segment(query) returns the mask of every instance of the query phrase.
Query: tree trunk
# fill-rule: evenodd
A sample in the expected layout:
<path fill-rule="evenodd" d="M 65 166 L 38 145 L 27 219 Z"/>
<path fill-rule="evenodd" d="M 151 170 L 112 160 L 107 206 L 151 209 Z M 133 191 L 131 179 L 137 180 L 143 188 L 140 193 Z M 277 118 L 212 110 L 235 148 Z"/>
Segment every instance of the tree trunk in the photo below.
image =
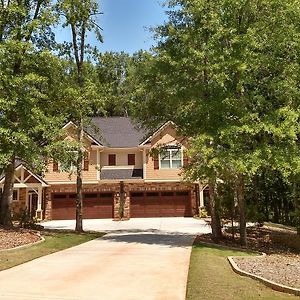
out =
<path fill-rule="evenodd" d="M 77 181 L 76 179 L 77 184 L 76 205 L 76 222 L 75 231 L 78 232 L 83 232 L 83 227 L 82 222 L 83 212 L 82 214 L 83 209 L 83 205 L 82 184 L 82 163 L 83 155 L 82 151 L 83 133 L 83 121 L 81 117 L 81 119 L 78 128 L 78 144 L 79 142 L 78 150 L 77 165 L 76 163 L 77 171 Z"/>
<path fill-rule="evenodd" d="M 5 180 L 3 192 L 1 201 L 0 220 L 0 224 L 7 227 L 12 227 L 11 210 L 11 205 L 13 198 L 14 175 L 15 173 L 15 155 L 12 155 L 10 161 L 5 170 Z"/>
<path fill-rule="evenodd" d="M 240 235 L 240 244 L 243 246 L 247 246 L 247 237 L 246 226 L 245 207 L 244 187 L 244 176 L 241 174 L 238 175 L 237 186 L 238 205 L 239 209 L 239 215 Z"/>
<path fill-rule="evenodd" d="M 212 240 L 217 243 L 221 240 L 222 236 L 221 224 L 221 220 L 218 209 L 218 201 L 217 201 L 215 189 L 216 189 L 216 180 L 212 178 L 209 182 L 209 193 L 210 197 L 209 198 L 209 202 L 211 213 L 211 220 L 212 236 Z"/>

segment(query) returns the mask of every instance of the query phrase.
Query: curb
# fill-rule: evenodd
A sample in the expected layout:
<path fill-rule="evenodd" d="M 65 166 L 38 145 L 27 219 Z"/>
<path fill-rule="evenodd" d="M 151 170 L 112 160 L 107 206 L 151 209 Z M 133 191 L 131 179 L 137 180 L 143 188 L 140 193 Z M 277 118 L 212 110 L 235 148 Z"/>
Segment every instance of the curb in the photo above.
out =
<path fill-rule="evenodd" d="M 19 246 L 13 248 L 5 249 L 0 250 L 0 254 L 1 252 L 10 251 L 17 250 L 26 248 L 37 245 L 41 243 L 45 242 L 45 238 L 39 234 L 38 235 L 40 238 L 40 240 L 32 243 Z"/>
<path fill-rule="evenodd" d="M 277 283 L 274 282 L 257 275 L 244 271 L 238 267 L 236 263 L 234 261 L 234 256 L 230 256 L 227 258 L 234 272 L 242 276 L 246 276 L 259 281 L 266 285 L 266 286 L 270 287 L 275 290 L 281 292 L 283 292 L 296 295 L 296 296 L 300 296 L 300 289 L 294 288 Z M 266 255 L 262 255 L 261 257 L 262 257 Z"/>

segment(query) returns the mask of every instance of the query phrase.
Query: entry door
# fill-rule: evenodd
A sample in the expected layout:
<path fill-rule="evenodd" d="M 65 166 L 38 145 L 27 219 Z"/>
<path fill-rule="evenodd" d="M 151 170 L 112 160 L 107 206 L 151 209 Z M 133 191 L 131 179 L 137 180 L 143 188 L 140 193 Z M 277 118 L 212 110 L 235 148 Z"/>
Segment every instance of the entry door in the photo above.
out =
<path fill-rule="evenodd" d="M 30 192 L 29 197 L 28 209 L 31 216 L 31 217 L 35 217 L 36 215 L 36 211 L 38 207 L 38 195 L 35 193 L 31 193 Z"/>

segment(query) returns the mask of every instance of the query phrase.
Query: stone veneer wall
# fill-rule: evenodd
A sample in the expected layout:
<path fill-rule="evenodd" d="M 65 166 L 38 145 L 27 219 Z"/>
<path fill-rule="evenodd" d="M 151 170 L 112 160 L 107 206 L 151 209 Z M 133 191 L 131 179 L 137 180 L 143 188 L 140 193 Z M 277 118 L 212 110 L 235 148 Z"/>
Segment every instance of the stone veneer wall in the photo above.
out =
<path fill-rule="evenodd" d="M 12 210 L 13 214 L 19 214 L 21 210 L 23 210 L 27 208 L 26 193 L 26 188 L 22 188 L 20 189 L 19 190 L 19 201 L 13 201 L 12 204 Z"/>
<path fill-rule="evenodd" d="M 194 215 L 198 213 L 197 189 L 197 185 L 179 182 L 171 182 L 149 183 L 130 183 L 126 182 L 124 185 L 125 198 L 124 209 L 124 219 L 130 218 L 130 192 L 147 191 L 178 191 L 191 190 L 191 198 L 192 212 Z M 120 199 L 120 181 L 115 183 L 106 183 L 83 185 L 83 192 L 109 192 L 113 193 L 114 197 L 114 219 L 119 219 Z M 45 219 L 51 220 L 51 207 L 52 209 L 51 194 L 54 193 L 76 193 L 76 185 L 54 185 L 48 188 L 47 189 L 45 195 L 46 204 Z"/>

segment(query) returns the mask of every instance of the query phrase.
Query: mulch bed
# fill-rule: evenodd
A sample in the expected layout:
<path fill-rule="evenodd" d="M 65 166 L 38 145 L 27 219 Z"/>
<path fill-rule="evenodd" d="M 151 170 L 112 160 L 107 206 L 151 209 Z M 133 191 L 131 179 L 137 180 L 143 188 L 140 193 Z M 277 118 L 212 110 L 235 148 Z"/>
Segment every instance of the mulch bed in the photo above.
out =
<path fill-rule="evenodd" d="M 281 229 L 276 229 L 268 227 L 262 227 L 260 228 L 249 228 L 247 231 L 247 247 L 241 247 L 239 244 L 239 236 L 237 232 L 234 240 L 229 232 L 224 232 L 224 239 L 218 244 L 232 247 L 236 247 L 248 250 L 263 252 L 268 255 L 264 257 L 235 257 L 234 260 L 240 269 L 253 274 L 284 285 L 300 289 L 300 249 L 292 248 L 284 241 L 298 238 L 295 233 L 289 231 L 285 231 Z M 204 242 L 212 242 L 210 233 L 203 235 L 197 236 L 195 243 Z"/>
<path fill-rule="evenodd" d="M 36 231 L 34 231 L 26 229 L 20 229 L 16 228 L 12 229 L 8 229 L 0 228 L 0 250 L 7 249 L 9 249 L 28 244 L 39 241 L 40 237 Z"/>

